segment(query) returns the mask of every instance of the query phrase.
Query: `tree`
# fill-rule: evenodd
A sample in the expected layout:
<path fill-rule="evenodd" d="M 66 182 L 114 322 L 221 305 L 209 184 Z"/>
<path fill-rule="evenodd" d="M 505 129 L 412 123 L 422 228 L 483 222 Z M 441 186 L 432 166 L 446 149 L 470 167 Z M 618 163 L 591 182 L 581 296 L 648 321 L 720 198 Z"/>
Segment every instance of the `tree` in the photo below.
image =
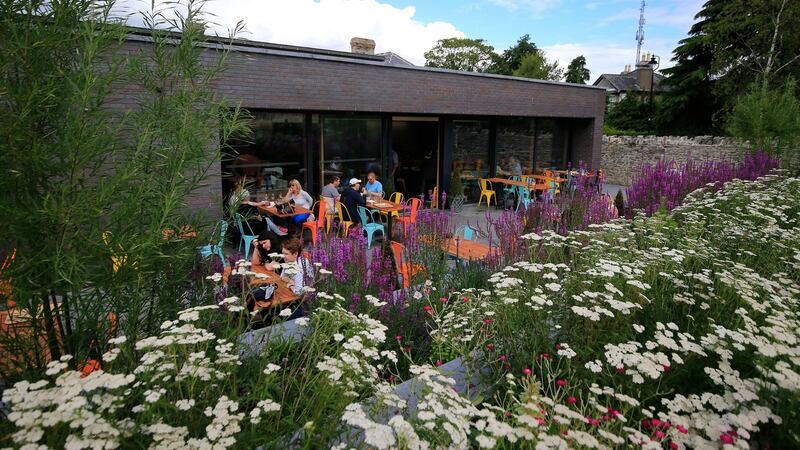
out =
<path fill-rule="evenodd" d="M 780 157 L 783 166 L 796 173 L 800 167 L 798 144 L 800 146 L 800 101 L 797 97 L 795 81 L 790 78 L 782 89 L 770 88 L 766 82 L 755 83 L 747 94 L 738 99 L 727 119 L 727 131 L 733 136 L 749 142 L 753 150 L 761 150 Z"/>
<path fill-rule="evenodd" d="M 485 43 L 484 39 L 452 38 L 446 38 L 438 41 L 436 46 L 424 54 L 426 61 L 425 66 L 432 67 L 472 72 L 486 72 L 496 57 L 493 47 Z"/>
<path fill-rule="evenodd" d="M 634 93 L 628 92 L 625 98 L 612 107 L 606 115 L 605 124 L 622 131 L 627 131 L 648 132 L 649 105 L 641 101 Z"/>
<path fill-rule="evenodd" d="M 696 134 L 713 132 L 719 130 L 718 119 L 753 82 L 764 77 L 771 86 L 781 86 L 788 78 L 800 76 L 800 57 L 796 49 L 800 48 L 800 2 L 783 0 L 709 0 L 695 17 L 697 21 L 691 28 L 688 37 L 680 41 L 674 52 L 674 67 L 664 70 L 671 89 L 664 97 L 664 114 L 660 119 L 662 131 Z"/>
<path fill-rule="evenodd" d="M 515 45 L 503 51 L 503 53 L 495 58 L 494 62 L 489 69 L 490 73 L 505 75 L 510 75 L 521 66 L 523 60 L 527 55 L 535 53 L 539 51 L 535 44 L 530 41 L 530 36 L 526 34 L 519 39 Z"/>
<path fill-rule="evenodd" d="M 552 62 L 548 61 L 543 51 L 539 50 L 529 54 L 523 58 L 519 68 L 512 73 L 515 76 L 545 80 L 560 80 L 563 76 L 563 69 L 560 68 L 557 61 Z"/>
<path fill-rule="evenodd" d="M 586 66 L 587 62 L 584 56 L 580 55 L 573 59 L 569 64 L 567 68 L 565 79 L 566 82 L 581 84 L 585 84 L 590 78 L 590 71 Z"/>

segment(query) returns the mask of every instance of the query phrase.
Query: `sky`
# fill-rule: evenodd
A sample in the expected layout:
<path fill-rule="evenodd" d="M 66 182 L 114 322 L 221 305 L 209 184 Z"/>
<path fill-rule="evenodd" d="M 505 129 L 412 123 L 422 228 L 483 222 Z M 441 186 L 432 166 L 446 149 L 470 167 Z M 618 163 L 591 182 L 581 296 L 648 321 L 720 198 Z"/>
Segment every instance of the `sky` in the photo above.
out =
<path fill-rule="evenodd" d="M 589 83 L 595 81 L 601 73 L 620 73 L 626 64 L 634 64 L 636 57 L 636 40 L 641 0 L 464 0 L 213 0 L 204 6 L 217 32 L 224 35 L 240 21 L 244 22 L 245 32 L 239 36 L 251 40 L 349 51 L 350 38 L 356 36 L 376 40 L 376 53 L 391 51 L 418 65 L 424 65 L 424 53 L 435 45 L 437 40 L 450 37 L 483 38 L 499 52 L 513 45 L 523 34 L 530 34 L 532 42 L 544 50 L 548 58 L 558 60 L 563 68 L 576 56 L 585 55 L 591 74 Z M 705 0 L 648 0 L 645 9 L 645 38 L 641 52 L 659 55 L 661 62 L 659 70 L 671 66 L 672 51 L 686 35 Z M 127 13 L 150 8 L 150 1 L 122 0 L 117 4 Z M 140 26 L 141 20 L 134 15 L 128 21 Z"/>

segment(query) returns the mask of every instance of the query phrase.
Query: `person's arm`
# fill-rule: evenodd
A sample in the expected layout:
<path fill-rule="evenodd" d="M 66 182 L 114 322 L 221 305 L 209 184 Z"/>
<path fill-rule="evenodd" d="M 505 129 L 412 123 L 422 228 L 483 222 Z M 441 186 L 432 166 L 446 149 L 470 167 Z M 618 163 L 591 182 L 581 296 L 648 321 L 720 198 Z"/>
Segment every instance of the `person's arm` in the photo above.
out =
<path fill-rule="evenodd" d="M 260 252 L 259 247 L 258 249 L 259 241 L 256 239 L 252 241 L 253 249 L 253 253 L 251 257 L 251 262 L 253 266 L 261 265 L 262 264 Z"/>
<path fill-rule="evenodd" d="M 307 203 L 308 201 L 308 208 L 310 208 L 312 207 L 314 202 L 313 199 L 307 191 L 301 191 L 301 196 Z"/>
<path fill-rule="evenodd" d="M 366 200 L 364 196 L 362 195 L 356 195 L 355 198 L 356 203 L 361 206 L 366 206 Z"/>

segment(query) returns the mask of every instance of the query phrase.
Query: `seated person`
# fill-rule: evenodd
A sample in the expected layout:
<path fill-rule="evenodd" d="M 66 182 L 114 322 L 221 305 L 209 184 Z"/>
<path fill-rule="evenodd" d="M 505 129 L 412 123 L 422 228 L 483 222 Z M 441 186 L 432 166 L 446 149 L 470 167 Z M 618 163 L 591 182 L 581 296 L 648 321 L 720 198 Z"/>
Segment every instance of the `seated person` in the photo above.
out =
<path fill-rule="evenodd" d="M 280 265 L 277 263 L 273 263 L 268 255 L 271 253 L 277 253 L 280 247 L 278 235 L 270 231 L 264 230 L 253 243 L 254 249 L 251 258 L 252 266 L 263 266 L 269 270 L 274 270 Z"/>
<path fill-rule="evenodd" d="M 360 224 L 360 217 L 358 213 L 357 206 L 366 206 L 366 201 L 363 194 L 359 192 L 360 188 L 361 180 L 355 178 L 349 179 L 349 186 L 342 191 L 341 201 L 349 216 L 349 218 L 353 223 L 354 227 Z"/>
<path fill-rule="evenodd" d="M 377 178 L 375 172 L 369 172 L 367 178 L 367 182 L 365 185 L 364 191 L 367 196 L 375 200 L 383 197 L 383 188 L 381 182 L 377 181 Z"/>
<path fill-rule="evenodd" d="M 303 190 L 299 181 L 293 178 L 289 183 L 289 189 L 286 195 L 283 199 L 284 203 L 293 200 L 295 205 L 310 210 L 313 204 L 313 199 L 307 192 Z M 310 214 L 306 213 L 293 216 L 292 217 L 293 222 L 298 225 L 311 218 Z"/>
<path fill-rule="evenodd" d="M 334 175 L 329 178 L 329 183 L 323 187 L 321 193 L 321 197 L 325 200 L 326 204 L 326 209 L 327 213 L 331 214 L 335 213 L 335 203 L 341 196 L 338 190 L 338 188 L 341 182 L 339 176 Z"/>
<path fill-rule="evenodd" d="M 281 276 L 289 279 L 287 285 L 295 295 L 302 295 L 304 287 L 309 286 L 314 277 L 313 267 L 311 263 L 306 257 L 302 255 L 302 243 L 297 239 L 292 238 L 283 242 L 282 247 L 282 254 L 285 263 L 294 263 L 297 267 L 293 274 L 286 276 Z"/>

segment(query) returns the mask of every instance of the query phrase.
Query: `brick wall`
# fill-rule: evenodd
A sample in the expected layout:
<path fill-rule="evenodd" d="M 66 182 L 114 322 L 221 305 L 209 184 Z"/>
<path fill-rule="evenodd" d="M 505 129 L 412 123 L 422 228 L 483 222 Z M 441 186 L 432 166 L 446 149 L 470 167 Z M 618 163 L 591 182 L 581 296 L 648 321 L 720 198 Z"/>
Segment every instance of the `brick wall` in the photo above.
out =
<path fill-rule="evenodd" d="M 662 136 L 602 136 L 602 157 L 601 166 L 605 173 L 607 183 L 623 185 L 629 185 L 642 163 L 654 163 L 663 157 L 683 164 L 690 158 L 701 161 L 709 159 L 716 160 L 740 159 L 745 146 L 729 138 L 724 137 L 702 136 L 692 138 L 686 137 Z"/>

